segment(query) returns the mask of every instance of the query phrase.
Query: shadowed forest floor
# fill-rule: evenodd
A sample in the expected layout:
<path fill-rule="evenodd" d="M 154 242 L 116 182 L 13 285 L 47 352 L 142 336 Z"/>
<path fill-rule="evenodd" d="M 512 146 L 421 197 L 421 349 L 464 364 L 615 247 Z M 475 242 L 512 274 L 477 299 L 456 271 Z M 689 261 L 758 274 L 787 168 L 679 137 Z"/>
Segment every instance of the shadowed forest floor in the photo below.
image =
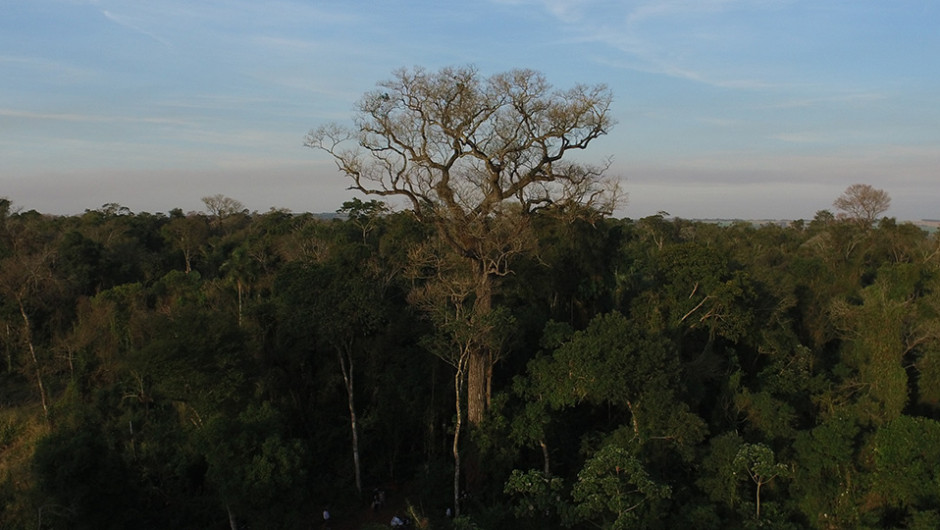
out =
<path fill-rule="evenodd" d="M 431 519 L 426 518 L 416 523 L 411 513 L 411 508 L 419 514 L 426 515 L 433 508 L 418 506 L 410 501 L 418 496 L 406 485 L 386 489 L 386 496 L 384 505 L 378 509 L 373 509 L 369 495 L 364 493 L 364 500 L 356 506 L 352 504 L 331 510 L 331 522 L 327 525 L 322 520 L 322 515 L 320 510 L 312 516 L 312 529 L 333 530 L 355 530 L 373 528 L 391 528 L 390 522 L 395 515 L 404 520 L 406 517 L 412 521 L 406 528 L 411 529 L 436 528 L 447 528 L 444 513 L 439 514 L 433 513 Z"/>

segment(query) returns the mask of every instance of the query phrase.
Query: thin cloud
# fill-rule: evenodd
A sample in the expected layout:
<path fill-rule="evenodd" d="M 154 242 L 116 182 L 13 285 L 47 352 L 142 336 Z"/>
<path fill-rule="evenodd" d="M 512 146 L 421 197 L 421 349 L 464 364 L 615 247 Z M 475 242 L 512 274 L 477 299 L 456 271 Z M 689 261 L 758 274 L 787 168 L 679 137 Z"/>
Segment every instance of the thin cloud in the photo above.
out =
<path fill-rule="evenodd" d="M 0 55 L 0 66 L 4 65 L 8 65 L 14 68 L 20 68 L 27 71 L 31 71 L 45 76 L 52 77 L 60 81 L 67 80 L 78 80 L 92 78 L 98 73 L 93 70 L 74 66 L 74 65 L 39 57 L 20 56 Z"/>
<path fill-rule="evenodd" d="M 774 13 L 794 4 L 794 0 L 649 0 L 618 2 L 590 0 L 562 3 L 555 0 L 493 0 L 497 4 L 518 7 L 533 6 L 555 19 L 566 34 L 558 40 L 600 45 L 614 51 L 614 55 L 602 63 L 624 69 L 667 76 L 714 87 L 743 90 L 765 90 L 786 87 L 794 83 L 785 80 L 787 74 L 779 69 L 767 69 L 773 61 L 741 60 L 756 50 L 765 49 L 770 54 L 775 48 L 760 27 L 733 24 L 738 14 L 747 15 L 753 20 L 770 21 Z"/>
<path fill-rule="evenodd" d="M 0 117 L 28 119 L 32 120 L 78 122 L 93 123 L 140 123 L 155 124 L 178 125 L 190 125 L 187 121 L 178 119 L 145 117 L 112 116 L 88 114 L 66 113 L 50 113 L 26 111 L 14 109 L 0 108 Z"/>
<path fill-rule="evenodd" d="M 257 36 L 252 39 L 256 44 L 273 52 L 281 53 L 304 54 L 308 54 L 322 51 L 324 47 L 322 42 L 304 39 L 263 36 Z"/>
<path fill-rule="evenodd" d="M 696 121 L 705 124 L 723 128 L 738 127 L 742 125 L 742 121 L 739 119 L 734 119 L 710 116 L 704 116 L 695 118 Z"/>
<path fill-rule="evenodd" d="M 591 0 L 546 0 L 544 3 L 545 8 L 554 16 L 562 20 L 576 21 L 584 18 L 585 11 L 590 8 Z"/>
<path fill-rule="evenodd" d="M 670 18 L 679 16 L 686 17 L 692 14 L 706 13 L 711 14 L 718 14 L 730 11 L 746 9 L 773 9 L 792 4 L 794 0 L 653 0 L 644 2 L 638 2 L 635 8 L 631 10 L 627 18 L 628 23 L 639 23 L 658 18 Z"/>
<path fill-rule="evenodd" d="M 243 109 L 248 106 L 257 106 L 270 104 L 277 101 L 276 98 L 257 96 L 248 96 L 224 94 L 203 93 L 205 94 L 193 94 L 160 101 L 156 103 L 158 106 L 189 111 L 194 110 L 234 110 Z"/>
<path fill-rule="evenodd" d="M 806 144 L 816 144 L 828 142 L 830 140 L 819 133 L 809 132 L 802 132 L 798 133 L 782 133 L 770 136 L 771 138 L 777 140 L 789 143 Z"/>
<path fill-rule="evenodd" d="M 657 56 L 642 57 L 650 67 L 646 70 L 650 73 L 656 73 L 696 82 L 715 87 L 721 88 L 744 89 L 748 90 L 772 88 L 776 85 L 759 79 L 733 78 L 724 79 L 713 75 L 690 69 Z"/>
<path fill-rule="evenodd" d="M 332 28 L 353 25 L 361 19 L 361 14 L 299 1 L 280 1 L 260 2 L 244 0 L 231 0 L 227 2 L 200 2 L 171 0 L 155 3 L 121 4 L 122 14 L 107 9 L 101 10 L 102 14 L 114 23 L 147 36 L 168 46 L 173 46 L 163 35 L 172 35 L 181 40 L 192 38 L 189 29 L 205 31 L 208 27 L 216 36 L 226 36 L 242 40 L 260 30 L 269 31 L 271 27 L 307 29 L 312 28 L 306 21 L 315 21 L 315 26 Z"/>
<path fill-rule="evenodd" d="M 848 92 L 810 98 L 799 98 L 782 100 L 760 106 L 759 108 L 768 109 L 785 109 L 808 108 L 824 105 L 841 104 L 849 104 L 853 105 L 857 104 L 864 105 L 874 102 L 888 99 L 888 95 L 878 92 Z"/>
<path fill-rule="evenodd" d="M 625 172 L 629 175 L 685 175 L 694 181 L 707 175 L 706 181 L 732 183 L 771 181 L 774 174 L 784 182 L 810 182 L 823 178 L 840 181 L 844 180 L 878 182 L 935 182 L 936 168 L 940 162 L 940 147 L 875 145 L 852 148 L 843 148 L 817 154 L 799 153 L 764 153 L 725 151 L 693 156 L 651 166 L 625 166 Z"/>
<path fill-rule="evenodd" d="M 106 10 L 101 10 L 102 15 L 111 21 L 118 25 L 146 36 L 168 47 L 172 47 L 171 43 L 150 31 L 144 29 L 140 26 L 138 21 L 130 17 L 118 15 Z"/>
<path fill-rule="evenodd" d="M 768 8 L 781 2 L 759 2 L 736 0 L 677 0 L 621 4 L 582 2 L 566 4 L 562 7 L 554 0 L 545 0 L 538 4 L 581 42 L 601 44 L 619 52 L 621 57 L 606 60 L 607 64 L 630 70 L 663 75 L 716 87 L 749 90 L 773 88 L 779 84 L 753 75 L 737 75 L 733 72 L 727 72 L 727 60 L 718 61 L 722 68 L 711 67 L 701 58 L 720 53 L 712 50 L 716 38 L 715 33 L 696 31 L 697 18 L 706 15 L 710 17 L 730 10 L 748 8 Z M 672 28 L 683 38 L 677 39 L 656 29 L 664 25 Z M 743 39 L 741 35 L 721 36 L 723 38 Z"/>
<path fill-rule="evenodd" d="M 785 86 L 778 83 L 772 83 L 761 79 L 733 78 L 725 79 L 681 66 L 662 59 L 656 54 L 629 46 L 614 46 L 629 55 L 630 57 L 615 59 L 597 57 L 595 63 L 615 68 L 653 74 L 658 74 L 695 82 L 714 87 L 747 90 L 777 89 Z"/>

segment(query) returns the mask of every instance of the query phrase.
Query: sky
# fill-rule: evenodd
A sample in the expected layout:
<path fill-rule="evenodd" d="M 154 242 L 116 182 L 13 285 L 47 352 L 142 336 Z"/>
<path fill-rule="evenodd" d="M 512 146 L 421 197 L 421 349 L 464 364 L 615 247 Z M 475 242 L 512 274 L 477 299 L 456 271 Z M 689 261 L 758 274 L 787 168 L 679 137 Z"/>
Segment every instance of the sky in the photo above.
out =
<path fill-rule="evenodd" d="M 302 146 L 307 131 L 327 122 L 351 124 L 357 100 L 399 68 L 473 65 L 486 76 L 516 68 L 538 69 L 559 90 L 581 83 L 607 85 L 615 96 L 611 111 L 618 125 L 590 146 L 584 157 L 600 162 L 612 157 L 611 175 L 621 179 L 629 200 L 616 217 L 640 218 L 663 211 L 681 218 L 810 219 L 855 182 L 886 190 L 893 200 L 888 215 L 901 220 L 940 219 L 940 8 L 938 0 L 482 0 L 471 1 L 159 0 L 0 0 L 0 194 L 20 209 L 69 216 L 116 202 L 136 212 L 201 211 L 203 197 L 220 194 L 236 199 L 253 211 L 333 212 L 356 195 L 326 155 Z"/>

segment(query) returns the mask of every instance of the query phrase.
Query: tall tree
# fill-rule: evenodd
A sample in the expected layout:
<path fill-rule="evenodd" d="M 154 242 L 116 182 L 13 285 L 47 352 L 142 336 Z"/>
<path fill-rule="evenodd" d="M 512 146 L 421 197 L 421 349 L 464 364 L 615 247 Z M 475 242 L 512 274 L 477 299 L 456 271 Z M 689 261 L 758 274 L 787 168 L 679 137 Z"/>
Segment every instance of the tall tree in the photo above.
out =
<path fill-rule="evenodd" d="M 733 462 L 734 468 L 743 469 L 756 486 L 755 495 L 755 519 L 760 519 L 761 513 L 761 488 L 769 483 L 778 476 L 784 477 L 788 475 L 789 469 L 786 465 L 776 462 L 773 450 L 763 444 L 751 444 L 745 443 L 740 448 Z"/>
<path fill-rule="evenodd" d="M 889 209 L 891 200 L 889 194 L 883 190 L 878 189 L 866 184 L 853 184 L 846 189 L 844 193 L 833 202 L 833 206 L 851 218 L 869 226 L 883 213 Z"/>
<path fill-rule="evenodd" d="M 542 75 L 532 70 L 514 70 L 484 78 L 471 66 L 429 72 L 420 68 L 399 70 L 360 99 L 353 130 L 332 123 L 309 132 L 304 145 L 332 155 L 340 171 L 352 180 L 352 188 L 369 195 L 403 197 L 419 219 L 433 225 L 452 251 L 469 262 L 474 288 L 475 315 L 491 312 L 494 279 L 509 272 L 509 259 L 526 250 L 527 215 L 547 207 L 579 214 L 591 212 L 611 213 L 620 195 L 617 181 L 604 176 L 609 164 L 589 165 L 569 160 L 571 154 L 586 149 L 592 141 L 606 133 L 614 122 L 608 113 L 612 95 L 604 85 L 578 85 L 566 91 L 554 90 Z M 487 401 L 488 374 L 495 359 L 483 346 L 470 350 L 467 368 L 468 420 L 474 424 L 481 422 Z M 359 143 L 357 148 L 346 147 L 349 142 Z"/>
<path fill-rule="evenodd" d="M 171 245 L 177 248 L 182 255 L 184 260 L 186 273 L 191 272 L 194 259 L 202 246 L 207 243 L 209 232 L 209 227 L 205 217 L 197 214 L 191 214 L 186 216 L 175 217 L 162 227 L 161 233 Z"/>
<path fill-rule="evenodd" d="M 457 517 L 460 513 L 460 500 L 461 460 L 460 443 L 463 424 L 463 415 L 465 388 L 472 379 L 467 377 L 474 352 L 485 351 L 492 355 L 498 355 L 500 344 L 490 342 L 493 338 L 505 334 L 496 332 L 511 323 L 511 317 L 501 309 L 488 308 L 484 312 L 472 300 L 475 285 L 471 274 L 466 274 L 466 261 L 448 259 L 430 245 L 415 248 L 410 258 L 414 270 L 408 272 L 414 278 L 421 278 L 424 283 L 410 293 L 409 300 L 427 313 L 440 333 L 426 340 L 426 348 L 454 368 L 455 421 L 453 435 L 452 452 L 454 459 L 454 512 Z M 423 278 L 419 275 L 425 270 L 430 271 L 428 277 Z"/>
<path fill-rule="evenodd" d="M 356 381 L 357 363 L 376 347 L 368 341 L 383 330 L 386 309 L 381 287 L 372 279 L 356 268 L 354 263 L 335 262 L 316 266 L 302 266 L 285 268 L 279 279 L 277 286 L 284 304 L 284 311 L 290 313 L 285 322 L 300 321 L 293 325 L 306 330 L 312 330 L 315 335 L 315 343 L 325 351 L 333 351 L 337 360 L 347 397 L 354 469 L 355 484 L 358 492 L 362 492 L 359 433 L 360 428 L 356 404 Z"/>
<path fill-rule="evenodd" d="M 215 226 L 225 232 L 229 219 L 238 214 L 247 212 L 243 204 L 239 201 L 221 194 L 203 197 L 201 200 L 205 205 Z"/>

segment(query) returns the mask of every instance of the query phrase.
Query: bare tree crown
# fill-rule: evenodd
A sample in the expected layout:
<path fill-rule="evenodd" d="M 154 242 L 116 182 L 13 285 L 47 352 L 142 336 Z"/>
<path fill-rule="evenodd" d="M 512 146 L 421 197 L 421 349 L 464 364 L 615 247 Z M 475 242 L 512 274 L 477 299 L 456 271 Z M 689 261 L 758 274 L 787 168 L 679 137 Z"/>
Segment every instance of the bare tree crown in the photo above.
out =
<path fill-rule="evenodd" d="M 429 72 L 420 68 L 399 70 L 360 99 L 353 130 L 332 123 L 310 131 L 304 145 L 332 154 L 340 170 L 353 180 L 352 188 L 371 195 L 405 197 L 420 218 L 465 225 L 501 212 L 510 202 L 525 213 L 544 207 L 586 206 L 610 214 L 620 197 L 618 182 L 605 176 L 610 161 L 597 165 L 577 163 L 566 158 L 570 152 L 584 149 L 614 124 L 609 114 L 611 94 L 605 85 L 578 85 L 566 91 L 554 90 L 539 72 L 521 69 L 482 78 L 472 66 Z"/>
<path fill-rule="evenodd" d="M 853 184 L 846 189 L 844 193 L 833 202 L 833 206 L 849 217 L 865 223 L 871 224 L 882 214 L 888 210 L 891 200 L 887 192 L 865 184 Z"/>

